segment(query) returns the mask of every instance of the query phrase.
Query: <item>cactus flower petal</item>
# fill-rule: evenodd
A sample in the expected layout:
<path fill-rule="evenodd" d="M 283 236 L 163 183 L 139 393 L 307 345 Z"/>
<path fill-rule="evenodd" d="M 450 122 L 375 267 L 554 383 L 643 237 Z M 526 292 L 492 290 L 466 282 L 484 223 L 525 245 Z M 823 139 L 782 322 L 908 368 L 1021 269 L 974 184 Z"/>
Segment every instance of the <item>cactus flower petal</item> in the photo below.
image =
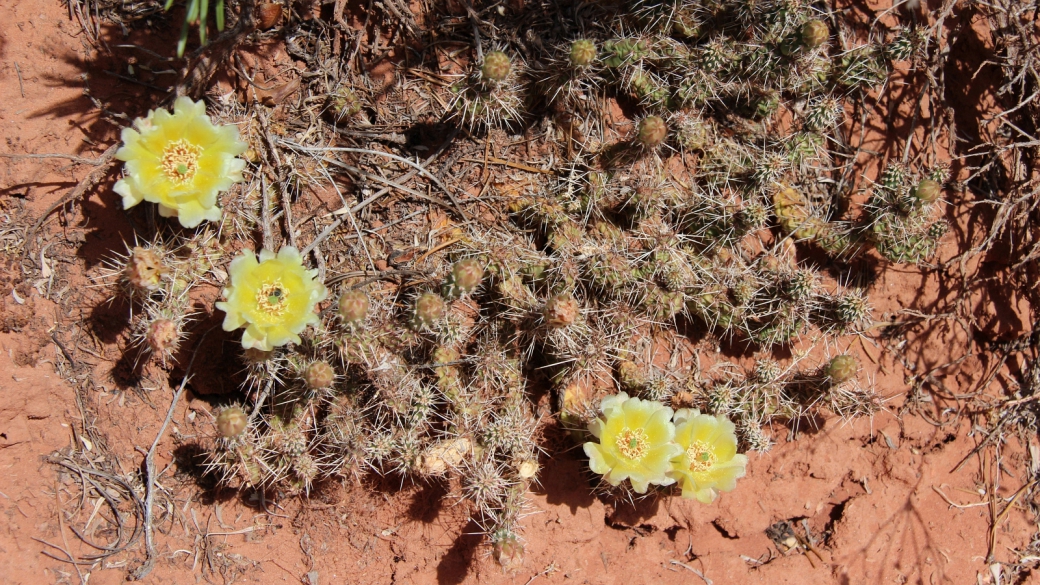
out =
<path fill-rule="evenodd" d="M 284 247 L 276 254 L 268 250 L 261 251 L 259 259 L 251 252 L 244 252 L 232 260 L 228 269 L 229 283 L 223 292 L 226 301 L 216 302 L 216 308 L 225 312 L 223 328 L 226 332 L 245 326 L 242 338 L 243 348 L 254 348 L 267 351 L 290 342 L 300 343 L 299 334 L 309 325 L 315 324 L 320 320 L 314 311 L 316 304 L 327 297 L 328 292 L 325 286 L 316 279 L 318 271 L 304 269 L 299 251 L 292 247 Z"/>
<path fill-rule="evenodd" d="M 215 126 L 206 114 L 204 104 L 182 96 L 175 101 L 173 114 L 164 109 L 152 110 L 146 117 L 135 120 L 134 127 L 124 129 L 121 136 L 123 145 L 116 153 L 116 158 L 125 162 L 125 176 L 115 184 L 114 191 L 121 196 L 125 209 L 146 201 L 157 203 L 162 217 L 177 217 L 182 226 L 192 228 L 204 221 L 219 221 L 221 212 L 217 204 L 218 194 L 241 180 L 246 161 L 236 157 L 247 149 L 247 145 L 239 140 L 237 127 L 231 126 Z"/>
<path fill-rule="evenodd" d="M 746 475 L 747 455 L 737 454 L 737 442 L 734 424 L 726 418 L 707 415 L 692 409 L 683 409 L 675 413 L 675 440 L 683 450 L 672 461 L 670 476 L 680 483 L 683 498 L 694 498 L 704 503 L 710 503 L 715 500 L 720 492 L 732 491 L 736 486 L 736 480 Z"/>
<path fill-rule="evenodd" d="M 602 400 L 601 407 L 603 416 L 590 424 L 590 431 L 600 442 L 586 442 L 582 447 L 589 458 L 591 471 L 603 475 L 607 482 L 615 486 L 628 479 L 636 492 L 645 493 L 650 485 L 670 485 L 676 481 L 667 474 L 671 467 L 670 461 L 681 453 L 680 447 L 673 442 L 675 427 L 671 421 L 672 409 L 660 403 L 632 398 L 623 392 Z"/>

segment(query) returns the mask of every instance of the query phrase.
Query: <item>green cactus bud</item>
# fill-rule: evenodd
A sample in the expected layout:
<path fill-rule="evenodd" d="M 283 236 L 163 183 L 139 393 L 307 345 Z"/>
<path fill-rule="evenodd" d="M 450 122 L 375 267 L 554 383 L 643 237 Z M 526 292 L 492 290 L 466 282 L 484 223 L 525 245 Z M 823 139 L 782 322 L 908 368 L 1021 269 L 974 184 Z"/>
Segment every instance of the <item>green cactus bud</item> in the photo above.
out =
<path fill-rule="evenodd" d="M 641 146 L 648 149 L 654 149 L 663 144 L 667 137 L 668 133 L 668 127 L 664 120 L 658 116 L 647 116 L 640 121 L 637 127 L 636 138 L 636 142 Z"/>
<path fill-rule="evenodd" d="M 774 359 L 766 359 L 756 360 L 752 376 L 755 382 L 762 384 L 772 384 L 778 380 L 782 374 L 782 366 Z"/>
<path fill-rule="evenodd" d="M 811 20 L 802 25 L 800 32 L 801 42 L 806 48 L 811 50 L 817 48 L 827 41 L 829 37 L 829 31 L 827 25 L 823 22 L 819 20 Z"/>
<path fill-rule="evenodd" d="M 317 390 L 330 387 L 334 382 L 336 375 L 332 366 L 324 361 L 315 361 L 307 366 L 302 377 L 308 390 Z"/>
<path fill-rule="evenodd" d="M 492 536 L 492 556 L 505 571 L 513 571 L 518 569 L 523 565 L 524 551 L 524 547 L 515 534 L 507 529 L 502 529 L 495 532 Z"/>
<path fill-rule="evenodd" d="M 420 295 L 415 301 L 411 323 L 412 327 L 417 330 L 427 330 L 446 316 L 447 312 L 447 304 L 441 296 L 435 293 L 427 292 Z"/>
<path fill-rule="evenodd" d="M 445 285 L 445 296 L 452 298 L 459 298 L 470 294 L 476 290 L 482 282 L 485 270 L 484 263 L 474 257 L 457 261 L 452 267 Z"/>
<path fill-rule="evenodd" d="M 570 65 L 575 68 L 583 68 L 591 66 L 594 62 L 597 56 L 597 49 L 594 41 L 585 39 L 581 39 L 573 42 L 571 45 L 569 56 Z"/>
<path fill-rule="evenodd" d="M 504 81 L 509 75 L 512 68 L 512 64 L 509 57 L 504 53 L 500 51 L 492 51 L 485 55 L 484 62 L 481 67 L 481 79 L 486 82 L 497 83 Z"/>
<path fill-rule="evenodd" d="M 341 87 L 333 93 L 328 96 L 326 104 L 327 110 L 335 122 L 340 122 L 348 120 L 357 114 L 362 110 L 362 102 L 351 88 Z"/>
<path fill-rule="evenodd" d="M 942 186 L 937 182 L 930 179 L 923 179 L 915 186 L 913 193 L 913 197 L 922 204 L 929 204 L 938 200 L 941 194 Z"/>
<path fill-rule="evenodd" d="M 370 307 L 370 301 L 367 295 L 363 292 L 356 290 L 347 291 L 340 295 L 337 305 L 338 314 L 341 319 L 346 325 L 353 326 L 364 322 Z"/>
<path fill-rule="evenodd" d="M 230 439 L 242 435 L 248 425 L 248 417 L 244 410 L 237 406 L 232 406 L 223 409 L 217 416 L 216 421 L 216 425 L 219 435 L 224 438 Z"/>
<path fill-rule="evenodd" d="M 855 378 L 859 368 L 858 362 L 853 355 L 844 354 L 835 357 L 830 360 L 824 369 L 824 373 L 829 381 L 835 385 L 842 384 Z"/>

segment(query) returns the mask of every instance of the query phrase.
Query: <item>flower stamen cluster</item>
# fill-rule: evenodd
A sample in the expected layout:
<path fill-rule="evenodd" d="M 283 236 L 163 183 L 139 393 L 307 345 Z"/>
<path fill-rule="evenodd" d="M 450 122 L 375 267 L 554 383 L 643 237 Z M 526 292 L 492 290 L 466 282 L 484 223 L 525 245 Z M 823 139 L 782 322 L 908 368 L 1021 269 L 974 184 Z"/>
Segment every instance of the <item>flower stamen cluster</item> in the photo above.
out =
<path fill-rule="evenodd" d="M 169 144 L 163 153 L 161 166 L 166 176 L 173 182 L 181 184 L 188 182 L 193 178 L 198 170 L 198 161 L 202 151 L 201 147 L 180 139 Z"/>
<path fill-rule="evenodd" d="M 635 462 L 644 458 L 649 450 L 649 444 L 646 436 L 646 432 L 642 429 L 631 429 L 626 426 L 622 430 L 617 436 L 616 443 L 618 449 L 623 456 Z"/>

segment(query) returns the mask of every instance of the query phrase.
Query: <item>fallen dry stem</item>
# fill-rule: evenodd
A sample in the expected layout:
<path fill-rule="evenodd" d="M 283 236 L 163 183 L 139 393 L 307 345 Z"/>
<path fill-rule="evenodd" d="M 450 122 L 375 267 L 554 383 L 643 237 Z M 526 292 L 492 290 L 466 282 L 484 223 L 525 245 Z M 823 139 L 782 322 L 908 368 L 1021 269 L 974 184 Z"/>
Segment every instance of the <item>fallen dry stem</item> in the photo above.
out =
<path fill-rule="evenodd" d="M 175 410 L 190 378 L 191 370 L 199 350 L 208 334 L 216 327 L 214 326 L 202 334 L 198 341 L 187 366 L 181 383 L 174 395 L 169 409 L 161 427 L 145 457 L 144 465 L 146 478 L 145 485 L 144 518 L 144 532 L 146 547 L 146 561 L 133 575 L 136 580 L 142 580 L 149 574 L 154 567 L 157 555 L 155 548 L 153 535 L 154 529 L 152 520 L 155 482 L 156 477 L 154 461 L 155 452 L 160 442 L 173 418 Z"/>

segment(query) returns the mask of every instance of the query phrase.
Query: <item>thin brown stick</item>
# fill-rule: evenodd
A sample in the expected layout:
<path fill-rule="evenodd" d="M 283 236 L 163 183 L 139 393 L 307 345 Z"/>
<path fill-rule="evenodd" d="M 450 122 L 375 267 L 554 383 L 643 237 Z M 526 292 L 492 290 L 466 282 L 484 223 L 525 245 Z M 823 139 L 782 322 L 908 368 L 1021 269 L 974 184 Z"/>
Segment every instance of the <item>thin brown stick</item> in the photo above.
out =
<path fill-rule="evenodd" d="M 152 511 L 154 500 L 155 471 L 154 456 L 158 445 L 172 420 L 176 408 L 190 378 L 191 370 L 200 348 L 208 334 L 217 326 L 214 326 L 202 334 L 195 347 L 181 383 L 173 398 L 169 409 L 162 425 L 145 457 L 144 465 L 146 478 L 145 487 L 144 518 L 144 531 L 146 547 L 146 561 L 133 575 L 134 580 L 142 580 L 149 574 L 154 567 L 157 556 L 154 543 L 154 528 L 152 522 Z"/>
<path fill-rule="evenodd" d="M 75 188 L 49 207 L 38 219 L 26 235 L 24 240 L 27 246 L 33 241 L 37 232 L 51 213 L 83 195 L 86 191 L 94 187 L 107 173 L 109 169 L 114 163 L 114 157 L 120 146 L 120 142 L 110 146 L 94 163 L 96 168 L 80 181 Z"/>

